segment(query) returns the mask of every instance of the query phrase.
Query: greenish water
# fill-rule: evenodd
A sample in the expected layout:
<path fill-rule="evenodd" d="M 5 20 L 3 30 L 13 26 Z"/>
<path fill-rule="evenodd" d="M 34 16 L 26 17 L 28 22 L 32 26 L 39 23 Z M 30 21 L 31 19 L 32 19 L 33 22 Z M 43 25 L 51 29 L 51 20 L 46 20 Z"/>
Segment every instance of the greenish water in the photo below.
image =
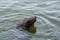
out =
<path fill-rule="evenodd" d="M 16 25 L 19 21 L 25 19 L 23 18 L 28 17 L 32 15 L 33 15 L 37 16 L 37 20 L 35 24 L 35 26 L 37 29 L 37 30 L 36 34 L 32 35 L 32 36 L 31 40 L 60 40 L 60 1 L 58 0 L 0 0 L 0 40 L 6 40 L 4 38 L 4 34 L 9 30 L 15 30 L 16 26 Z"/>

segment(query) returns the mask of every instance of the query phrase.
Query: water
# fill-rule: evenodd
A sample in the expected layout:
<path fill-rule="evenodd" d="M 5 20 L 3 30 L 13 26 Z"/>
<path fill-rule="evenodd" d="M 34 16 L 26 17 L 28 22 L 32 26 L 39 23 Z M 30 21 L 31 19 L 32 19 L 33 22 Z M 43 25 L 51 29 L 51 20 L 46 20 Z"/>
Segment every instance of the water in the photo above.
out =
<path fill-rule="evenodd" d="M 0 0 L 0 36 L 1 36 L 3 37 L 1 37 L 0 38 L 0 40 L 2 40 L 4 36 L 3 36 L 2 35 L 6 34 L 3 32 L 7 32 L 9 30 L 17 28 L 16 27 L 16 23 L 20 21 L 21 20 L 23 20 L 26 16 L 30 16 L 33 15 L 37 16 L 37 20 L 35 24 L 35 25 L 37 29 L 37 33 L 34 35 L 32 35 L 32 39 L 30 40 L 60 40 L 60 1 L 58 0 Z"/>

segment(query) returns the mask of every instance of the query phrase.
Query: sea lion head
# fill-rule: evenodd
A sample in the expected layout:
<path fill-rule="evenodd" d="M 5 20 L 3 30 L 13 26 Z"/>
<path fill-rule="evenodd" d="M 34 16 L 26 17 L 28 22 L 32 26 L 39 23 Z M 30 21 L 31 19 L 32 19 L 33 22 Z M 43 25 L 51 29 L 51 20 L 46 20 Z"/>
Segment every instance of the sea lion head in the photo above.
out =
<path fill-rule="evenodd" d="M 34 24 L 36 20 L 36 16 L 32 16 L 25 18 L 23 21 L 23 26 L 25 27 L 29 27 L 33 25 Z"/>
<path fill-rule="evenodd" d="M 29 29 L 32 27 L 35 28 L 31 25 L 35 25 L 34 24 L 36 21 L 36 16 L 30 16 L 28 17 L 21 21 L 22 22 L 18 25 L 21 25 L 17 27 L 21 27 L 25 30 L 30 31 Z M 35 31 L 36 31 L 36 30 L 35 29 Z"/>

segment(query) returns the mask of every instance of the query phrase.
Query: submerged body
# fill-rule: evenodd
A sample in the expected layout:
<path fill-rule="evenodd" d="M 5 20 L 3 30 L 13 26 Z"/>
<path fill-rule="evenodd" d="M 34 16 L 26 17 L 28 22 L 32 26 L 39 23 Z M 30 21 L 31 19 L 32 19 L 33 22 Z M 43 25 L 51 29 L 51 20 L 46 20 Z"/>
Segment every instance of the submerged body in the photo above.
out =
<path fill-rule="evenodd" d="M 30 16 L 32 17 L 26 18 L 20 23 L 18 23 L 17 28 L 19 29 L 15 30 L 11 30 L 4 32 L 4 35 L 2 31 L 2 33 L 0 33 L 0 40 L 30 40 L 31 37 L 26 33 L 29 32 L 31 33 L 30 29 L 32 29 L 30 27 L 35 23 L 36 19 L 36 17 L 34 16 Z M 36 31 L 36 30 L 35 29 L 35 31 Z M 2 38 L 4 39 L 1 39 Z"/>

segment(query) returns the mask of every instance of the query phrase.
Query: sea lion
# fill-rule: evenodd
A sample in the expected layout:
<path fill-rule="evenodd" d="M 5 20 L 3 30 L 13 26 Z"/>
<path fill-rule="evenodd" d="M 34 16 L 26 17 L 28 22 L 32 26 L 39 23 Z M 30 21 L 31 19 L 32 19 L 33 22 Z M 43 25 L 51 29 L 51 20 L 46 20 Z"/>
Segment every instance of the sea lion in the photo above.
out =
<path fill-rule="evenodd" d="M 32 16 L 28 17 L 23 20 L 19 23 L 17 24 L 17 28 L 20 30 L 25 30 L 29 32 L 34 33 L 36 32 L 36 27 L 35 29 L 34 24 L 36 21 L 36 16 Z"/>
<path fill-rule="evenodd" d="M 31 36 L 27 32 L 34 33 L 36 32 L 36 29 L 34 28 L 34 25 L 33 25 L 35 22 L 36 21 L 36 16 L 30 16 L 30 17 L 26 18 L 23 20 L 21 22 L 17 24 L 17 27 L 18 29 L 10 29 L 10 30 L 0 33 L 0 40 L 30 40 Z M 26 32 L 26 31 L 28 31 Z M 32 26 L 33 25 L 33 26 Z M 33 30 L 32 30 L 33 29 Z M 34 32 L 33 32 L 34 31 Z"/>

